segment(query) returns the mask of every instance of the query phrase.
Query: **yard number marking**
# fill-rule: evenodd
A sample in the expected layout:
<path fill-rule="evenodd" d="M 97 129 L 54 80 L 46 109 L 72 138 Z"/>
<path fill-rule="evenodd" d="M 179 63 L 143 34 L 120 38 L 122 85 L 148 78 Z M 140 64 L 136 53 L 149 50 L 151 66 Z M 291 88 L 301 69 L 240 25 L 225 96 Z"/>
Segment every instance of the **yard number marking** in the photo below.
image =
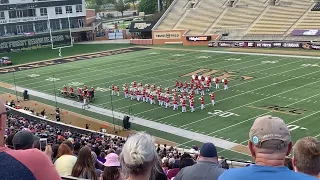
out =
<path fill-rule="evenodd" d="M 224 60 L 231 61 L 240 61 L 242 59 L 240 58 L 229 58 Z"/>
<path fill-rule="evenodd" d="M 265 64 L 274 64 L 279 62 L 277 61 L 263 61 L 260 63 Z"/>
<path fill-rule="evenodd" d="M 287 125 L 288 129 L 291 131 L 299 129 L 302 130 L 308 130 L 308 129 L 300 126 L 294 125 Z"/>
<path fill-rule="evenodd" d="M 157 55 L 161 53 L 156 52 L 152 52 L 148 54 L 151 55 Z"/>
<path fill-rule="evenodd" d="M 175 54 L 171 56 L 177 57 L 180 57 L 186 55 L 184 54 Z"/>
<path fill-rule="evenodd" d="M 40 76 L 39 74 L 31 74 L 27 76 L 30 77 L 32 78 Z"/>
<path fill-rule="evenodd" d="M 80 86 L 84 85 L 84 83 L 78 82 L 72 82 L 68 84 L 71 86 Z"/>
<path fill-rule="evenodd" d="M 213 114 L 212 112 L 208 112 L 209 115 L 222 117 L 226 118 L 224 117 L 237 116 L 241 116 L 239 115 L 231 112 L 219 110 L 214 110 Z"/>
<path fill-rule="evenodd" d="M 305 67 L 320 67 L 320 65 L 318 64 L 303 64 L 300 66 Z"/>
<path fill-rule="evenodd" d="M 210 58 L 210 56 L 199 56 L 198 59 L 206 59 Z"/>
<path fill-rule="evenodd" d="M 97 89 L 95 90 L 102 92 L 107 92 L 111 90 L 109 88 L 105 88 L 97 87 Z"/>
<path fill-rule="evenodd" d="M 49 81 L 59 81 L 61 79 L 57 78 L 53 78 L 51 77 L 47 79 L 44 80 Z"/>

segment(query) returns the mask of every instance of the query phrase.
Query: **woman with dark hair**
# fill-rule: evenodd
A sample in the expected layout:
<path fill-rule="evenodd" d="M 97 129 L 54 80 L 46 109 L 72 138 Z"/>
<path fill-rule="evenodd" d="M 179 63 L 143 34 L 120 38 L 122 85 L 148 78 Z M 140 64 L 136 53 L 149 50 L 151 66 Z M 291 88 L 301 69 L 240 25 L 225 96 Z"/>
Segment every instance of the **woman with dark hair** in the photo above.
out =
<path fill-rule="evenodd" d="M 123 180 L 122 177 L 122 176 L 119 170 L 120 166 L 119 157 L 118 155 L 114 153 L 111 153 L 107 155 L 105 159 L 106 160 L 104 164 L 105 167 L 102 175 L 101 180 Z"/>
<path fill-rule="evenodd" d="M 67 176 L 71 175 L 72 169 L 77 160 L 77 157 L 73 156 L 73 154 L 71 150 L 68 145 L 64 144 L 61 144 L 58 149 L 57 155 L 56 158 L 54 165 L 60 176 Z"/>
<path fill-rule="evenodd" d="M 80 149 L 77 160 L 72 170 L 71 176 L 80 178 L 96 180 L 98 179 L 91 154 L 91 149 L 87 146 L 85 146 Z"/>

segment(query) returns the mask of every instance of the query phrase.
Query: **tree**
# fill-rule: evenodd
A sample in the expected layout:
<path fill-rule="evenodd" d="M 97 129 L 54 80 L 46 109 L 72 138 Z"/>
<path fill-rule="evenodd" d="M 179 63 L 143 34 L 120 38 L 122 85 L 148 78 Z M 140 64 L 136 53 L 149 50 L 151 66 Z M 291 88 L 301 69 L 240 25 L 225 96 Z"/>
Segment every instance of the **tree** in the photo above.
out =
<path fill-rule="evenodd" d="M 136 8 L 135 4 L 136 0 L 125 0 L 125 3 L 132 3 L 134 11 Z"/>
<path fill-rule="evenodd" d="M 145 12 L 145 14 L 153 14 L 157 9 L 157 0 L 141 0 L 138 5 L 138 11 L 141 12 Z"/>
<path fill-rule="evenodd" d="M 115 10 L 121 13 L 123 18 L 123 12 L 129 9 L 130 7 L 130 5 L 128 4 L 123 4 L 125 3 L 121 0 L 117 0 L 119 1 L 115 4 Z"/>

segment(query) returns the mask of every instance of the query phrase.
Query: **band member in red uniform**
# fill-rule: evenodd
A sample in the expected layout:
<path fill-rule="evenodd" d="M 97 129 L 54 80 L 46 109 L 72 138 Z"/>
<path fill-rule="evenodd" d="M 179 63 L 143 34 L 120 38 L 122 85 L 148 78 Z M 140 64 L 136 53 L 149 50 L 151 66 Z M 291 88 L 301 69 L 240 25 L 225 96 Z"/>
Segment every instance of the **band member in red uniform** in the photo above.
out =
<path fill-rule="evenodd" d="M 175 87 L 178 88 L 180 84 L 179 81 L 176 81 Z"/>
<path fill-rule="evenodd" d="M 181 99 L 182 113 L 185 112 L 186 112 L 186 102 L 184 98 Z"/>
<path fill-rule="evenodd" d="M 133 88 L 136 88 L 137 86 L 136 82 L 134 80 L 132 83 Z"/>
<path fill-rule="evenodd" d="M 211 88 L 211 84 L 212 80 L 210 76 L 206 77 L 208 78 L 207 81 L 209 81 L 210 85 Z"/>
<path fill-rule="evenodd" d="M 190 104 L 191 112 L 194 112 L 195 111 L 194 104 L 194 99 L 190 99 Z"/>
<path fill-rule="evenodd" d="M 112 83 L 111 90 L 111 95 L 115 95 L 115 87 Z"/>
<path fill-rule="evenodd" d="M 212 104 L 214 107 L 215 103 L 215 95 L 213 91 L 211 95 Z"/>
<path fill-rule="evenodd" d="M 156 87 L 155 83 L 152 87 L 154 92 L 155 91 L 157 90 Z"/>
<path fill-rule="evenodd" d="M 77 92 L 79 96 L 80 95 L 82 94 L 82 90 L 79 88 L 77 88 Z"/>
<path fill-rule="evenodd" d="M 181 81 L 179 87 L 180 91 L 182 91 L 183 87 L 183 83 Z"/>
<path fill-rule="evenodd" d="M 198 83 L 196 83 L 195 88 L 195 93 L 198 94 L 199 94 L 199 89 L 200 87 Z"/>
<path fill-rule="evenodd" d="M 201 110 L 204 110 L 205 106 L 204 105 L 204 97 L 202 95 L 200 98 L 201 108 Z"/>
<path fill-rule="evenodd" d="M 150 84 L 147 84 L 147 89 L 150 90 Z"/>
<path fill-rule="evenodd" d="M 204 84 L 205 78 L 204 76 L 201 76 L 201 80 Z"/>
<path fill-rule="evenodd" d="M 130 97 L 132 101 L 134 98 L 134 91 L 132 90 L 130 90 Z"/>
<path fill-rule="evenodd" d="M 195 82 L 194 78 L 191 77 L 190 82 L 190 83 L 194 83 Z"/>
<path fill-rule="evenodd" d="M 146 89 L 144 88 L 142 92 L 142 99 L 144 103 L 146 100 Z"/>
<path fill-rule="evenodd" d="M 186 99 L 187 93 L 187 91 L 185 89 L 183 93 L 183 98 Z"/>
<path fill-rule="evenodd" d="M 210 83 L 207 79 L 206 84 L 206 91 L 209 92 L 210 90 Z"/>
<path fill-rule="evenodd" d="M 204 85 L 201 85 L 200 88 L 202 97 L 203 96 L 205 95 L 204 90 Z"/>
<path fill-rule="evenodd" d="M 115 87 L 118 98 L 120 95 L 120 93 L 119 86 L 117 86 Z"/>
<path fill-rule="evenodd" d="M 142 88 L 143 86 L 143 84 L 141 83 L 139 83 L 139 88 Z"/>
<path fill-rule="evenodd" d="M 88 105 L 86 94 L 84 93 L 82 94 L 83 102 L 83 109 L 87 108 L 85 107 L 90 108 L 89 103 Z"/>
<path fill-rule="evenodd" d="M 136 95 L 137 101 L 140 101 L 140 97 L 141 97 L 140 91 L 136 91 Z"/>
<path fill-rule="evenodd" d="M 166 95 L 169 95 L 170 93 L 170 88 L 167 88 L 166 91 Z"/>
<path fill-rule="evenodd" d="M 146 101 L 145 102 L 147 103 L 151 101 L 150 96 L 150 94 L 146 92 L 145 98 L 146 96 Z"/>
<path fill-rule="evenodd" d="M 166 104 L 165 102 L 165 108 L 168 109 L 166 108 L 170 107 L 170 97 L 168 95 L 165 99 Z"/>
<path fill-rule="evenodd" d="M 161 106 L 162 104 L 162 99 L 161 95 L 159 91 L 159 90 L 158 88 L 157 97 L 158 101 L 158 105 Z"/>
<path fill-rule="evenodd" d="M 228 81 L 225 77 L 224 82 L 224 90 L 228 90 Z"/>
<path fill-rule="evenodd" d="M 215 78 L 216 89 L 219 89 L 219 79 L 217 78 Z"/>
<path fill-rule="evenodd" d="M 124 87 L 124 94 L 125 98 L 128 98 L 129 94 L 128 93 L 128 87 Z"/>
<path fill-rule="evenodd" d="M 64 96 L 67 96 L 68 94 L 68 90 L 67 86 L 64 85 L 63 88 L 63 92 Z"/>
<path fill-rule="evenodd" d="M 155 104 L 154 95 L 151 94 L 150 97 L 150 104 Z"/>
<path fill-rule="evenodd" d="M 178 102 L 177 97 L 174 97 L 173 102 L 173 110 L 178 110 Z"/>

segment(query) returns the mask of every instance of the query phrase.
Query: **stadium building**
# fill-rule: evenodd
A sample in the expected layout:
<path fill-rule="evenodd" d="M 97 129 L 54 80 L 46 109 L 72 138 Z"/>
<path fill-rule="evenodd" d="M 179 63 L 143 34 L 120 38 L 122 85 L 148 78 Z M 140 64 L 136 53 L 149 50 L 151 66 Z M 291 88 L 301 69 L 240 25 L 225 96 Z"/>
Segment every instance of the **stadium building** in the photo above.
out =
<path fill-rule="evenodd" d="M 87 31 L 85 27 L 86 23 L 86 15 L 85 0 L 0 0 L 0 36 L 1 42 L 6 42 L 15 40 L 26 39 L 25 37 L 28 36 L 28 38 L 45 37 L 50 38 L 50 28 L 53 34 L 59 34 L 58 32 L 68 31 L 70 35 L 70 28 L 73 33 L 77 32 L 74 38 L 86 37 L 86 35 L 80 33 Z M 21 48 L 21 46 L 10 46 L 10 42 L 9 45 L 3 44 L 0 49 L 14 49 Z M 40 42 L 36 45 L 48 44 L 48 42 L 44 43 Z M 29 47 L 25 43 L 23 47 Z"/>

